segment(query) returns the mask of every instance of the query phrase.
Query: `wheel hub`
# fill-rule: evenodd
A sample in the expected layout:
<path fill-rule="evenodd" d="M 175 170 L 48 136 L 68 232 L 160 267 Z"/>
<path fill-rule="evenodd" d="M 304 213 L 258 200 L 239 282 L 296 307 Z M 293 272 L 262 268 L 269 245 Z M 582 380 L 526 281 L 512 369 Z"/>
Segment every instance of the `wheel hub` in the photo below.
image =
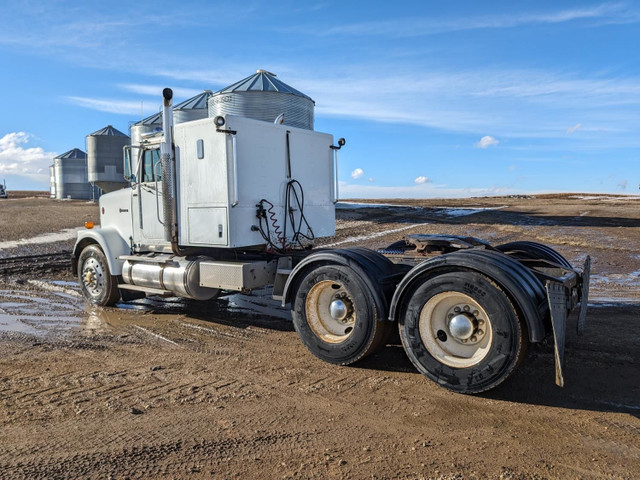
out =
<path fill-rule="evenodd" d="M 479 342 L 483 338 L 485 333 L 484 328 L 485 321 L 479 311 L 468 304 L 458 304 L 448 310 L 447 317 L 447 324 L 448 330 L 452 338 L 456 341 L 465 344 L 474 344 Z"/>
<path fill-rule="evenodd" d="M 97 283 L 97 278 L 95 272 L 95 271 L 87 269 L 84 273 L 83 279 L 86 286 L 94 289 Z"/>
<path fill-rule="evenodd" d="M 341 299 L 334 299 L 331 303 L 329 308 L 331 316 L 334 320 L 340 321 L 344 321 L 347 317 L 348 313 L 348 309 L 346 303 Z"/>
<path fill-rule="evenodd" d="M 449 324 L 449 331 L 453 337 L 459 340 L 467 340 L 473 335 L 475 327 L 474 326 L 474 319 L 467 314 L 462 313 L 457 315 L 450 319 Z"/>

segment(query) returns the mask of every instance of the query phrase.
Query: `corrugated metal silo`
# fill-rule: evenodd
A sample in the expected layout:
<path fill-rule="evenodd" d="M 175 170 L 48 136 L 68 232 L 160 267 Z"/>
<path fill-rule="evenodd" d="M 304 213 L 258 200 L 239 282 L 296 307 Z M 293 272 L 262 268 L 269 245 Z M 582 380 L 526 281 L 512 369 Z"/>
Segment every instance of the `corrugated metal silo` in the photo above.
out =
<path fill-rule="evenodd" d="M 208 114 L 208 100 L 213 94 L 211 90 L 204 90 L 203 92 L 187 100 L 176 105 L 173 110 L 174 124 L 177 124 L 200 119 L 207 118 Z"/>
<path fill-rule="evenodd" d="M 116 129 L 109 124 L 107 127 L 87 135 L 88 165 L 88 181 L 95 185 L 105 192 L 113 191 L 128 185 L 124 179 L 123 147 L 130 144 L 130 137 Z"/>
<path fill-rule="evenodd" d="M 87 165 L 87 156 L 85 152 L 75 148 L 54 158 L 55 193 L 57 199 L 64 199 L 68 198 L 77 199 L 90 199 L 90 186 L 88 182 Z"/>
<path fill-rule="evenodd" d="M 50 173 L 50 198 L 56 198 L 56 190 L 55 169 L 55 164 L 49 167 Z"/>
<path fill-rule="evenodd" d="M 284 119 L 283 124 L 295 127 L 313 130 L 314 126 L 314 107 L 315 103 L 311 98 L 277 79 L 275 74 L 259 69 L 257 73 L 235 83 L 213 94 L 208 101 L 209 117 L 213 117 L 223 114 L 232 114 L 265 121 L 272 122 L 280 115 L 284 113 Z"/>
<path fill-rule="evenodd" d="M 139 145 L 141 141 L 142 135 L 162 130 L 162 113 L 158 112 L 140 121 L 135 123 L 130 127 L 131 145 Z"/>

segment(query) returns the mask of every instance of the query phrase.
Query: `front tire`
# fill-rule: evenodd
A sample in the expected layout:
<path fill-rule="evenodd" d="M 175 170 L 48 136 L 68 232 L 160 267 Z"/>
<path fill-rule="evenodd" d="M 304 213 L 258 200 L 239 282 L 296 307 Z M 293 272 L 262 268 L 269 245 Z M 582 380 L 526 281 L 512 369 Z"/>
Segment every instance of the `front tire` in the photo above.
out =
<path fill-rule="evenodd" d="M 526 354 L 527 337 L 517 313 L 507 295 L 486 276 L 473 271 L 459 271 L 446 273 L 428 278 L 421 283 L 417 282 L 407 294 L 405 305 L 401 312 L 399 329 L 403 346 L 414 366 L 423 374 L 441 386 L 460 393 L 477 393 L 494 388 L 509 377 Z"/>
<path fill-rule="evenodd" d="M 316 357 L 333 364 L 346 365 L 353 363 L 376 351 L 379 347 L 384 346 L 389 331 L 386 319 L 377 311 L 372 293 L 361 278 L 352 269 L 339 265 L 326 265 L 311 269 L 303 275 L 298 282 L 292 308 L 293 324 L 302 342 Z"/>
<path fill-rule="evenodd" d="M 84 248 L 79 257 L 78 264 L 78 278 L 82 293 L 89 303 L 101 306 L 107 306 L 114 305 L 120 298 L 120 293 L 116 276 L 111 275 L 106 258 L 101 248 L 97 245 L 93 244 Z"/>

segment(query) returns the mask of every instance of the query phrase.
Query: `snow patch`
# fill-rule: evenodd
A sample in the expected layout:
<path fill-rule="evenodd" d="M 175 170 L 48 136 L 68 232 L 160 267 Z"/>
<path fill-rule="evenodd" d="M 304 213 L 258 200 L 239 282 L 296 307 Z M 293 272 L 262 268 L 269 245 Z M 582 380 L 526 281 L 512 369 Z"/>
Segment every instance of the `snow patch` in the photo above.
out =
<path fill-rule="evenodd" d="M 438 206 L 434 207 L 425 207 L 408 205 L 381 203 L 344 202 L 340 202 L 336 204 L 336 209 L 351 209 L 374 208 L 379 208 L 383 209 L 390 208 L 403 208 L 417 210 L 427 210 L 438 215 L 444 215 L 454 217 L 460 217 L 470 215 L 484 211 L 497 210 L 507 208 L 507 206 L 489 207 L 442 207 Z"/>
<path fill-rule="evenodd" d="M 478 213 L 484 211 L 497 210 L 507 208 L 507 206 L 501 206 L 497 207 L 478 207 L 474 208 L 458 207 L 433 207 L 439 210 L 435 213 L 448 216 L 455 217 L 459 217 L 466 216 Z"/>
<path fill-rule="evenodd" d="M 84 227 L 78 227 L 76 228 L 71 228 L 62 230 L 58 232 L 42 234 L 32 238 L 0 242 L 0 249 L 4 249 L 15 248 L 23 245 L 44 244 L 70 240 L 76 238 L 77 232 Z"/>
<path fill-rule="evenodd" d="M 419 206 L 404 205 L 398 204 L 376 203 L 350 202 L 338 202 L 336 205 L 336 209 L 350 209 L 373 208 L 404 208 L 421 210 L 424 208 Z"/>
<path fill-rule="evenodd" d="M 636 271 L 628 274 L 620 274 L 598 275 L 590 275 L 591 283 L 601 283 L 605 284 L 609 286 L 640 287 L 640 271 Z"/>
<path fill-rule="evenodd" d="M 399 232 L 422 226 L 428 223 L 420 223 L 418 224 L 414 224 L 394 229 L 387 230 L 366 235 L 358 236 L 354 237 L 350 237 L 344 240 L 334 243 L 326 245 L 320 246 L 323 248 L 333 247 L 344 244 L 358 242 L 380 237 L 390 234 Z"/>

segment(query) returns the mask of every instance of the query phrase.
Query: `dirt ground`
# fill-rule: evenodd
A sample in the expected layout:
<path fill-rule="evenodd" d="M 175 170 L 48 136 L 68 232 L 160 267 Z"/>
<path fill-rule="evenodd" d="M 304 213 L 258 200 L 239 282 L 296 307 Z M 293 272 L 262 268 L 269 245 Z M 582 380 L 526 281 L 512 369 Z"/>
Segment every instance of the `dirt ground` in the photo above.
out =
<path fill-rule="evenodd" d="M 526 238 L 553 246 L 575 265 L 582 265 L 587 254 L 593 258 L 590 308 L 585 336 L 575 336 L 575 317 L 570 318 L 564 389 L 555 386 L 552 344 L 534 345 L 519 372 L 497 389 L 479 396 L 456 395 L 431 383 L 414 369 L 399 345 L 392 345 L 351 367 L 332 366 L 313 357 L 298 340 L 287 309 L 281 308 L 265 288 L 250 295 L 227 295 L 209 303 L 152 297 L 102 309 L 85 305 L 69 272 L 45 272 L 25 263 L 23 269 L 4 276 L 0 262 L 0 479 L 57 478 L 388 479 L 491 479 L 514 480 L 569 479 L 640 479 L 640 197 L 573 195 L 452 200 L 390 200 L 367 206 L 358 200 L 339 205 L 336 237 L 321 240 L 320 245 L 383 247 L 409 233 L 445 233 L 476 236 L 497 244 Z M 37 244 L 18 240 L 79 226 L 98 217 L 97 205 L 85 202 L 62 202 L 41 198 L 0 199 L 0 258 L 71 250 L 72 236 Z"/>

